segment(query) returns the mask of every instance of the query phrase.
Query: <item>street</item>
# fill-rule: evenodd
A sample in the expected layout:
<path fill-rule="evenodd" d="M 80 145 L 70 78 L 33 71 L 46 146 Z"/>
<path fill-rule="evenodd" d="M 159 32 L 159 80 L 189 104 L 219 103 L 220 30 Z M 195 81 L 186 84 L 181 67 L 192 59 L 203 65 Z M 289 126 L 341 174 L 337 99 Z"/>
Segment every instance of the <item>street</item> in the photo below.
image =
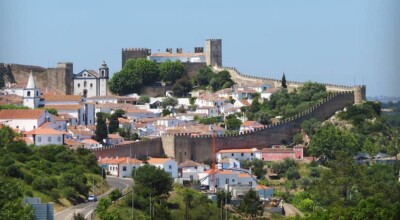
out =
<path fill-rule="evenodd" d="M 86 202 L 88 203 L 83 203 L 76 206 L 71 207 L 57 213 L 55 213 L 54 218 L 56 220 L 69 220 L 73 218 L 74 213 L 82 213 L 86 220 L 87 219 L 91 219 L 91 215 L 96 208 L 97 202 Z M 130 178 L 120 178 L 109 176 L 108 175 L 106 180 L 110 187 L 111 185 L 112 189 L 114 189 L 118 188 L 119 190 L 123 191 L 128 189 L 129 187 L 133 182 L 134 181 Z M 109 192 L 104 193 L 100 196 L 97 198 L 99 199 L 103 197 L 108 195 L 112 190 L 107 191 Z"/>

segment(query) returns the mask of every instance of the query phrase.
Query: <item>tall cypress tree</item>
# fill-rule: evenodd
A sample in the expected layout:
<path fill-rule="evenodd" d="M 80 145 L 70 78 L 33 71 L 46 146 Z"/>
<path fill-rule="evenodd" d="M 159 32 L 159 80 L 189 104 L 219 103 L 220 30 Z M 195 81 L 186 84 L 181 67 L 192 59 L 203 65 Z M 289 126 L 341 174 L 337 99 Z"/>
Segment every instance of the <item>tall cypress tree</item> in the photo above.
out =
<path fill-rule="evenodd" d="M 287 88 L 286 78 L 284 73 L 283 72 L 282 81 L 281 79 L 282 86 L 283 88 Z"/>
<path fill-rule="evenodd" d="M 103 139 L 106 139 L 108 134 L 107 129 L 107 127 L 105 119 L 102 114 L 97 113 L 97 121 L 95 133 L 96 137 L 96 140 L 99 142 L 103 142 Z"/>

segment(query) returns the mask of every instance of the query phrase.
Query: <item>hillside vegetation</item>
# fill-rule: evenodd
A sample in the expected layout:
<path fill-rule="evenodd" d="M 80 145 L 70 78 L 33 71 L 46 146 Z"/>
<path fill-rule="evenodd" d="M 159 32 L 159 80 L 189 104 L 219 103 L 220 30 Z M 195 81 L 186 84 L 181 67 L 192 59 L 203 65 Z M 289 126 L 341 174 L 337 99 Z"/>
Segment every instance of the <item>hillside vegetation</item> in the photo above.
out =
<path fill-rule="evenodd" d="M 102 179 L 101 175 L 102 170 L 97 164 L 95 156 L 88 150 L 80 148 L 75 151 L 69 149 L 64 146 L 53 145 L 37 147 L 38 146 L 27 146 L 25 142 L 18 139 L 18 135 L 9 127 L 2 127 L 0 130 L 0 178 L 8 184 L 15 184 L 20 188 L 18 196 L 15 196 L 15 200 L 21 202 L 22 197 L 28 196 L 41 197 L 43 202 L 55 202 L 57 206 L 71 205 L 85 201 L 92 187 L 92 183 L 99 184 Z M 4 203 L 7 199 L 5 196 L 0 198 Z M 1 206 L 0 210 L 4 210 Z"/>

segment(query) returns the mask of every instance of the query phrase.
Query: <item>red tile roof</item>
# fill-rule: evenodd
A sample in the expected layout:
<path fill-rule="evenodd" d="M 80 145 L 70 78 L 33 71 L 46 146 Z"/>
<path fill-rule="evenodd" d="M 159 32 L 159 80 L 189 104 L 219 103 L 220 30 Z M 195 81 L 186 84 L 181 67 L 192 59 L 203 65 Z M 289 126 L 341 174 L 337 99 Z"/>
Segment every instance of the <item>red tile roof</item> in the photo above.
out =
<path fill-rule="evenodd" d="M 260 151 L 263 153 L 294 153 L 294 152 L 293 148 L 264 148 Z"/>
<path fill-rule="evenodd" d="M 110 158 L 106 157 L 107 158 L 99 158 L 98 163 L 101 164 L 140 164 L 144 162 L 135 158 L 123 157 Z"/>
<path fill-rule="evenodd" d="M 54 129 L 48 128 L 38 128 L 40 129 L 36 129 L 29 131 L 28 131 L 23 134 L 31 135 L 35 134 L 36 135 L 42 135 L 46 134 L 55 135 L 67 134 L 66 132 L 60 131 Z"/>
<path fill-rule="evenodd" d="M 150 164 L 163 164 L 168 161 L 173 159 L 169 158 L 150 158 L 147 162 Z"/>
<path fill-rule="evenodd" d="M 218 151 L 218 153 L 250 153 L 254 152 L 259 151 L 258 149 L 254 149 L 250 148 L 252 149 L 226 149 Z"/>
<path fill-rule="evenodd" d="M 77 110 L 81 108 L 82 107 L 78 104 L 74 105 L 45 105 L 45 108 L 53 108 L 57 110 Z"/>
<path fill-rule="evenodd" d="M 45 110 L 39 109 L 6 109 L 0 111 L 0 119 L 38 119 L 40 116 L 44 114 Z"/>
<path fill-rule="evenodd" d="M 82 100 L 82 96 L 80 95 L 51 95 L 47 94 L 42 96 L 45 100 L 46 101 L 73 101 L 80 102 Z"/>

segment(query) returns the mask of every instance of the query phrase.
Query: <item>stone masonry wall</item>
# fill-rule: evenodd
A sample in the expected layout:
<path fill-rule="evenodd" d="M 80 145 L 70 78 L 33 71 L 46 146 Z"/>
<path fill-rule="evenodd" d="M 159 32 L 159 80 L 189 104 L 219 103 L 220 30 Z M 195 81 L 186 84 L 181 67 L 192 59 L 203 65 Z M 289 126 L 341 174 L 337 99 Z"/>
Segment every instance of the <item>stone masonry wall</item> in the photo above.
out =
<path fill-rule="evenodd" d="M 260 149 L 264 147 L 269 147 L 276 144 L 291 143 L 293 137 L 299 130 L 302 122 L 311 118 L 315 118 L 322 121 L 327 119 L 332 116 L 335 112 L 342 109 L 349 104 L 354 103 L 354 97 L 353 92 L 344 92 L 342 93 L 333 95 L 326 100 L 318 104 L 309 110 L 283 122 L 276 124 L 267 126 L 265 129 L 261 129 L 253 132 L 249 132 L 244 134 L 231 136 L 224 136 L 216 137 L 216 145 L 217 151 L 221 149 L 244 148 L 251 148 L 256 147 Z M 211 135 L 198 137 L 192 137 L 189 135 L 172 135 L 168 139 L 162 138 L 164 151 L 169 156 L 176 158 L 177 161 L 181 162 L 186 159 L 190 159 L 201 162 L 210 159 L 212 154 L 212 139 Z M 171 140 L 173 138 L 173 143 Z"/>
<path fill-rule="evenodd" d="M 153 157 L 159 157 L 164 155 L 161 138 L 157 138 L 144 141 L 135 142 L 127 144 L 114 145 L 93 150 L 93 151 L 97 158 L 102 157 L 129 157 L 130 155 L 139 159 L 143 159 L 148 156 Z"/>

